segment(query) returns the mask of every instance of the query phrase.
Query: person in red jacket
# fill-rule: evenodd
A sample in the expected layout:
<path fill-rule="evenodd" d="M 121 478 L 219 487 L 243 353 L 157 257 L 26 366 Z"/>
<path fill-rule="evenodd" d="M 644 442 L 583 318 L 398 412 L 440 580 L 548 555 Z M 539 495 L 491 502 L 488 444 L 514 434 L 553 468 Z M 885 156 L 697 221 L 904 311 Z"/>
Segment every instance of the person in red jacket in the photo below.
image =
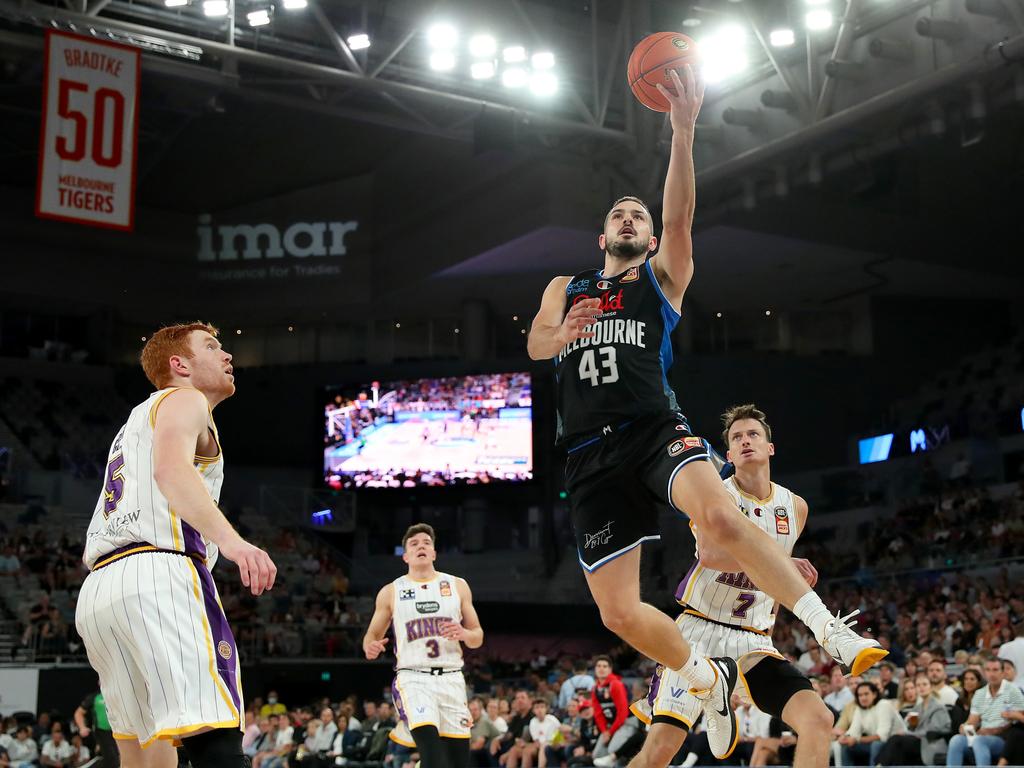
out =
<path fill-rule="evenodd" d="M 619 676 L 613 673 L 610 657 L 602 655 L 597 657 L 595 664 L 595 672 L 596 684 L 592 692 L 592 703 L 595 721 L 600 734 L 593 751 L 593 763 L 600 768 L 616 765 L 616 753 L 637 731 L 637 722 L 635 718 L 630 717 L 626 687 Z"/>

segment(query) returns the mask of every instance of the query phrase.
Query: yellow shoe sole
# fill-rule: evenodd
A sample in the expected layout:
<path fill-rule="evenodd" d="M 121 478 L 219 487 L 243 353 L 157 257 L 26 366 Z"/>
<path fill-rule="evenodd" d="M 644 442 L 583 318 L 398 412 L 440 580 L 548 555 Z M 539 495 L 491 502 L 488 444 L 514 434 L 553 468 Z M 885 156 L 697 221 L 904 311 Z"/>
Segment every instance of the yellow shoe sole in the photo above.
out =
<path fill-rule="evenodd" d="M 863 650 L 857 655 L 851 668 L 851 675 L 860 675 L 889 655 L 889 651 L 878 647 L 871 647 Z"/>

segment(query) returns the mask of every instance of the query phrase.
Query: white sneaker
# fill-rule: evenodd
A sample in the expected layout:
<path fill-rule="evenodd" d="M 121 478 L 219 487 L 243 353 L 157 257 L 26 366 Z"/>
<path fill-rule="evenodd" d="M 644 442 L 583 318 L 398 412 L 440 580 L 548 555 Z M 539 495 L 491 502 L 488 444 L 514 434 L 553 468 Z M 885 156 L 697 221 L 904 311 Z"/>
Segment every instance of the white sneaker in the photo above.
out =
<path fill-rule="evenodd" d="M 830 656 L 838 662 L 847 674 L 860 675 L 890 654 L 875 640 L 863 637 L 855 632 L 852 628 L 856 623 L 853 619 L 860 613 L 858 609 L 842 618 L 838 611 L 835 618 L 826 624 L 820 644 Z"/>
<path fill-rule="evenodd" d="M 705 720 L 705 727 L 711 752 L 718 759 L 724 759 L 730 756 L 738 742 L 738 728 L 735 714 L 731 708 L 731 696 L 739 677 L 737 663 L 731 658 L 721 657 L 707 659 L 716 672 L 716 679 L 706 696 L 702 696 Z"/>
<path fill-rule="evenodd" d="M 599 757 L 592 758 L 592 764 L 598 768 L 610 768 L 616 764 L 616 756 L 609 754 Z"/>

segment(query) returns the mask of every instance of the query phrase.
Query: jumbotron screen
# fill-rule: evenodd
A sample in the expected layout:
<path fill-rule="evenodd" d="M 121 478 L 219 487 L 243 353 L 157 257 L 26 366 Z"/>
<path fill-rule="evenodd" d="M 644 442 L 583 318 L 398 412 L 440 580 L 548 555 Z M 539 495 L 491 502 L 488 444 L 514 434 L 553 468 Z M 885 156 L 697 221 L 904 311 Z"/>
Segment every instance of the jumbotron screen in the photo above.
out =
<path fill-rule="evenodd" d="M 361 385 L 328 387 L 324 411 L 324 480 L 329 488 L 405 488 L 526 481 L 533 479 L 533 446 L 531 374 L 519 372 L 397 381 L 370 381 Z"/>

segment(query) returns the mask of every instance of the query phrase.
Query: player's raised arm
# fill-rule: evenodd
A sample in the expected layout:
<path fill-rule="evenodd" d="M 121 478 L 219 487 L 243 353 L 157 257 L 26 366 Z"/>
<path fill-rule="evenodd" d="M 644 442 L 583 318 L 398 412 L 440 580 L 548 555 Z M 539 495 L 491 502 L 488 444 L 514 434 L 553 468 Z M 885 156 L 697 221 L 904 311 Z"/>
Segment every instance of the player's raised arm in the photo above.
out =
<path fill-rule="evenodd" d="M 567 313 L 565 309 L 566 288 L 572 277 L 560 276 L 553 279 L 544 291 L 540 308 L 533 321 L 527 343 L 528 356 L 534 360 L 551 359 L 567 344 L 576 339 L 593 336 L 593 333 L 587 330 L 599 312 L 600 299 L 583 300 L 571 307 Z"/>
<path fill-rule="evenodd" d="M 693 159 L 693 143 L 695 123 L 704 96 L 704 83 L 692 66 L 687 64 L 678 71 L 671 69 L 670 74 L 676 94 L 670 92 L 660 84 L 656 86 L 670 104 L 670 120 L 673 128 L 669 163 L 664 188 L 662 217 L 663 227 L 659 250 L 651 263 L 666 296 L 678 309 L 693 274 L 692 246 L 691 231 L 695 208 L 695 173 Z"/>
<path fill-rule="evenodd" d="M 385 636 L 392 619 L 392 610 L 394 595 L 394 588 L 392 583 L 387 583 L 378 593 L 375 603 L 375 610 L 363 640 L 363 650 L 367 659 L 374 660 L 384 652 L 388 641 Z"/>
<path fill-rule="evenodd" d="M 156 413 L 153 436 L 154 480 L 173 511 L 207 539 L 216 544 L 224 556 L 238 565 L 242 582 L 256 596 L 273 586 L 277 570 L 268 554 L 245 541 L 234 529 L 214 502 L 193 463 L 198 440 L 208 428 L 209 408 L 205 395 L 196 389 L 181 388 L 164 397 Z"/>

